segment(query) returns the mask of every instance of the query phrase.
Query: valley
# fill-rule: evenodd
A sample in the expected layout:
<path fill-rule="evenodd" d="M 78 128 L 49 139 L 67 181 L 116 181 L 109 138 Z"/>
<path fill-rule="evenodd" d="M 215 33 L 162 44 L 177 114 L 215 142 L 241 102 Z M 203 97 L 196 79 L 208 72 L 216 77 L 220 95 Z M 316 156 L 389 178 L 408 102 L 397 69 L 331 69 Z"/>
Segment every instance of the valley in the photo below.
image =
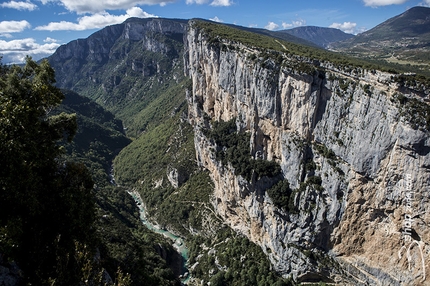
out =
<path fill-rule="evenodd" d="M 416 49 L 396 49 L 396 57 L 385 58 L 387 50 L 381 49 L 380 35 L 398 34 L 398 21 L 407 26 L 406 20 L 421 14 L 428 18 L 430 7 L 412 9 L 363 34 L 354 36 L 329 29 L 313 27 L 275 32 L 223 24 L 200 19 L 129 18 L 124 23 L 105 27 L 85 39 L 76 40 L 61 46 L 47 60 L 55 72 L 57 86 L 65 96 L 62 104 L 48 115 L 75 114 L 78 126 L 73 141 L 67 142 L 65 135 L 59 137 L 59 145 L 64 146 L 64 160 L 85 164 L 93 181 L 95 249 L 93 263 L 88 271 L 92 285 L 98 285 L 96 279 L 110 285 L 428 285 L 430 246 L 430 199 L 428 195 L 430 162 L 430 84 L 426 45 Z M 415 31 L 421 31 L 408 46 L 428 43 L 427 34 L 417 23 Z M 394 46 L 390 39 L 381 39 L 391 50 Z M 372 42 L 363 41 L 373 35 Z"/>
<path fill-rule="evenodd" d="M 414 142 L 424 142 L 428 123 L 428 108 L 423 111 L 422 119 L 409 117 L 401 110 L 396 98 L 400 91 L 396 74 L 391 74 L 378 64 L 359 60 L 246 31 L 239 32 L 236 28 L 203 21 L 175 22 L 171 20 L 151 20 L 128 20 L 118 37 L 128 49 L 121 61 L 126 78 L 119 77 L 109 91 L 102 84 L 101 72 L 94 68 L 90 77 L 80 79 L 83 93 L 115 112 L 124 120 L 128 133 L 135 139 L 115 157 L 115 176 L 120 183 L 138 190 L 147 208 L 147 213 L 159 226 L 182 236 L 190 249 L 190 265 L 202 266 L 204 257 L 220 260 L 215 243 L 201 243 L 198 253 L 193 246 L 199 237 L 215 241 L 224 225 L 258 245 L 268 258 L 275 271 L 290 281 L 284 283 L 321 281 L 331 283 L 377 283 L 388 280 L 391 284 L 402 283 L 395 273 L 401 272 L 401 266 L 393 260 L 388 268 L 378 264 L 365 240 L 355 245 L 360 255 L 351 248 L 351 240 L 357 240 L 356 235 L 374 237 L 382 234 L 367 234 L 370 230 L 348 217 L 365 216 L 369 210 L 366 202 L 354 203 L 354 198 L 365 195 L 371 197 L 369 204 L 379 204 L 374 211 L 385 213 L 392 211 L 389 192 L 374 202 L 372 189 L 384 189 L 385 184 L 394 184 L 399 176 L 393 164 L 390 174 L 384 162 L 388 156 L 409 165 L 406 152 L 413 152 L 423 160 L 427 160 L 427 152 L 402 150 L 405 143 L 398 138 L 408 138 Z M 214 273 L 223 273 L 224 281 L 231 270 L 219 263 L 205 265 L 213 276 L 205 276 L 198 267 L 190 267 L 192 283 L 214 279 Z M 143 51 L 158 54 L 136 71 L 134 55 L 143 47 Z M 405 96 L 411 100 L 423 100 L 415 95 L 416 83 L 403 81 Z M 425 168 L 408 166 L 418 182 L 425 184 Z M 372 241 L 392 241 L 394 247 L 384 255 L 394 256 L 397 235 L 391 232 L 388 237 Z M 368 269 L 354 275 L 344 269 L 363 262 L 360 269 Z M 118 60 L 114 48 L 103 65 L 109 66 Z M 142 40 L 124 39 L 122 35 L 136 35 L 136 31 L 143 31 Z M 393 227 L 401 218 L 395 212 L 385 227 Z M 360 231 L 356 234 L 345 231 L 353 220 Z M 170 70 L 161 69 L 162 63 L 169 61 L 178 65 Z M 383 216 L 374 216 L 372 224 L 382 223 Z M 55 54 L 51 60 L 54 67 L 59 60 Z M 351 213 L 350 204 L 357 205 L 358 209 Z M 172 42 L 171 33 L 181 33 Z M 59 72 L 59 82 L 68 81 Z M 152 21 L 160 23 L 154 32 Z M 422 207 L 426 206 L 425 197 L 421 195 Z M 223 127 L 223 122 L 232 122 L 230 127 Z M 156 66 L 153 73 L 144 72 Z M 125 82 L 136 82 L 126 88 Z M 412 129 L 405 127 L 416 121 Z M 197 203 L 183 204 L 184 200 Z"/>

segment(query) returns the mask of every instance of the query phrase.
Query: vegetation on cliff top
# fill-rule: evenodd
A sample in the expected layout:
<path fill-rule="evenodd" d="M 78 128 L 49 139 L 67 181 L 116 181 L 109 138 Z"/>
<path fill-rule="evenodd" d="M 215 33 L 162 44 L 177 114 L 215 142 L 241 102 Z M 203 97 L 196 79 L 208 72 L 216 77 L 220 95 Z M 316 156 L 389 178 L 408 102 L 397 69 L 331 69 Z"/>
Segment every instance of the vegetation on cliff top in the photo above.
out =
<path fill-rule="evenodd" d="M 209 44 L 224 47 L 224 41 L 227 40 L 253 47 L 265 52 L 272 51 L 285 54 L 291 57 L 300 57 L 296 59 L 302 63 L 306 63 L 313 66 L 316 64 L 315 68 L 318 68 L 320 62 L 325 62 L 330 63 L 339 68 L 350 70 L 356 68 L 361 68 L 369 70 L 378 70 L 388 72 L 395 74 L 412 72 L 416 72 L 413 66 L 390 63 L 383 61 L 357 58 L 326 50 L 285 41 L 264 35 L 242 30 L 223 24 L 200 20 L 194 20 L 195 27 L 202 30 L 209 38 Z M 417 79 L 429 86 L 430 86 L 430 73 L 424 70 L 420 70 Z"/>

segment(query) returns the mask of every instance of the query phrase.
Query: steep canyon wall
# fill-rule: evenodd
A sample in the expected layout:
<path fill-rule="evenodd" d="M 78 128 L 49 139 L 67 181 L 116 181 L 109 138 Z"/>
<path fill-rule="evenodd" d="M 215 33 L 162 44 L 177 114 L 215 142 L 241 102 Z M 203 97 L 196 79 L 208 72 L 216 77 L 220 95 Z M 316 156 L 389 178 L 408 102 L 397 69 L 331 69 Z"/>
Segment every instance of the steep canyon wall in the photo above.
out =
<path fill-rule="evenodd" d="M 300 281 L 326 280 L 343 284 L 366 285 L 424 285 L 430 283 L 425 271 L 430 272 L 429 192 L 430 140 L 425 128 L 413 128 L 398 99 L 400 95 L 410 98 L 416 97 L 413 91 L 399 87 L 390 74 L 362 69 L 343 69 L 327 62 L 308 62 L 315 71 L 309 72 L 295 68 L 301 59 L 284 53 L 281 64 L 270 58 L 261 58 L 259 49 L 223 39 L 221 43 L 213 43 L 207 34 L 191 23 L 186 38 L 185 72 L 193 80 L 192 93 L 189 97 L 189 119 L 195 129 L 196 156 L 199 163 L 210 171 L 215 187 L 212 202 L 217 212 L 233 229 L 244 234 L 260 246 L 270 258 L 277 271 Z M 289 181 L 297 211 L 289 212 L 277 208 L 265 191 L 270 184 L 266 181 L 249 181 L 235 173 L 231 164 L 224 165 L 215 159 L 215 143 L 205 136 L 204 129 L 210 127 L 212 121 L 227 121 L 235 118 L 237 130 L 248 132 L 251 136 L 250 145 L 251 155 L 258 159 L 272 160 L 280 164 L 284 178 Z M 309 182 L 310 177 L 320 177 L 320 188 Z M 310 161 L 313 168 L 306 167 Z"/>

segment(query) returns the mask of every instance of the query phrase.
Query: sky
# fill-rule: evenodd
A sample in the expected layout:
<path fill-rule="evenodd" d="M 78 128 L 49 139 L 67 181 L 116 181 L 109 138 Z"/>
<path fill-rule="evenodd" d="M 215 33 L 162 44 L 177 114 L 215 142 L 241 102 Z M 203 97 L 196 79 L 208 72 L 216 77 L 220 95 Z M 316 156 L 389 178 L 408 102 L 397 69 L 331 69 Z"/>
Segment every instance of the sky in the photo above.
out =
<path fill-rule="evenodd" d="M 390 18 L 400 14 L 415 6 L 423 6 L 430 7 L 430 0 L 301 0 L 297 1 L 293 0 L 0 0 L 0 54 L 3 64 L 22 63 L 27 55 L 36 60 L 49 56 L 61 45 L 79 38 L 85 38 L 106 26 L 121 23 L 130 17 L 138 17 L 142 18 L 153 17 L 188 19 L 200 18 L 248 27 L 254 27 L 275 30 L 288 29 L 301 26 L 314 26 L 338 28 L 348 33 L 357 34 L 370 29 Z"/>

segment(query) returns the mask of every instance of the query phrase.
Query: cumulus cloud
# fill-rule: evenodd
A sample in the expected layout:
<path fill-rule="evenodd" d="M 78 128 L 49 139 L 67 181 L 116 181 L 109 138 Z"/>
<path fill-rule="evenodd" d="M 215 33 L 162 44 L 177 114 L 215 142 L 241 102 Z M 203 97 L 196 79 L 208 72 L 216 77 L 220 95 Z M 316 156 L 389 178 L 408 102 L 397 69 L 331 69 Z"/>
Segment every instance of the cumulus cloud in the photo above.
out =
<path fill-rule="evenodd" d="M 0 22 L 0 34 L 16 33 L 21 32 L 28 28 L 31 28 L 31 26 L 29 22 L 25 20 L 21 20 L 23 21 L 4 21 Z"/>
<path fill-rule="evenodd" d="M 376 7 L 380 6 L 397 5 L 402 4 L 408 1 L 409 0 L 363 0 L 365 5 L 365 6 Z"/>
<path fill-rule="evenodd" d="M 112 15 L 106 12 L 99 13 L 88 16 L 85 16 L 78 18 L 78 23 L 64 21 L 58 22 L 52 22 L 47 25 L 43 26 L 39 26 L 34 29 L 36 30 L 45 30 L 49 31 L 70 30 L 79 31 L 100 28 L 110 25 L 121 23 L 127 19 L 131 17 L 147 18 L 152 17 L 158 17 L 144 11 L 138 7 L 134 7 L 127 10 L 126 14 L 120 15 Z"/>
<path fill-rule="evenodd" d="M 45 57 L 54 53 L 56 49 L 60 46 L 58 43 L 53 43 L 39 44 L 32 38 L 23 39 L 7 41 L 0 40 L 0 53 L 3 57 L 3 62 L 7 64 L 14 63 L 22 63 L 27 55 L 32 56 L 36 60 Z"/>
<path fill-rule="evenodd" d="M 169 3 L 175 2 L 177 0 L 113 0 L 76 0 L 60 0 L 66 9 L 72 12 L 77 12 L 78 14 L 89 13 L 99 13 L 103 12 L 107 10 L 115 10 L 128 9 L 133 7 L 137 5 L 159 5 L 163 6 Z M 48 0 L 44 0 L 42 1 L 49 2 Z"/>
<path fill-rule="evenodd" d="M 233 3 L 229 0 L 215 0 L 209 5 L 214 6 L 231 6 L 232 4 Z"/>
<path fill-rule="evenodd" d="M 216 16 L 212 18 L 209 19 L 212 21 L 221 23 L 224 21 L 222 20 Z"/>
<path fill-rule="evenodd" d="M 27 10 L 32 11 L 36 9 L 37 7 L 38 6 L 34 4 L 29 1 L 24 2 L 20 1 L 12 1 L 8 2 L 2 3 L 1 2 L 0 7 L 7 8 L 15 9 L 20 10 Z"/>
<path fill-rule="evenodd" d="M 270 30 L 274 30 L 279 28 L 279 25 L 273 22 L 269 22 L 265 27 L 265 29 Z"/>
<path fill-rule="evenodd" d="M 330 28 L 334 28 L 339 29 L 346 33 L 354 34 L 358 31 L 356 31 L 357 24 L 352 22 L 346 22 L 342 23 L 334 23 L 329 26 Z"/>

